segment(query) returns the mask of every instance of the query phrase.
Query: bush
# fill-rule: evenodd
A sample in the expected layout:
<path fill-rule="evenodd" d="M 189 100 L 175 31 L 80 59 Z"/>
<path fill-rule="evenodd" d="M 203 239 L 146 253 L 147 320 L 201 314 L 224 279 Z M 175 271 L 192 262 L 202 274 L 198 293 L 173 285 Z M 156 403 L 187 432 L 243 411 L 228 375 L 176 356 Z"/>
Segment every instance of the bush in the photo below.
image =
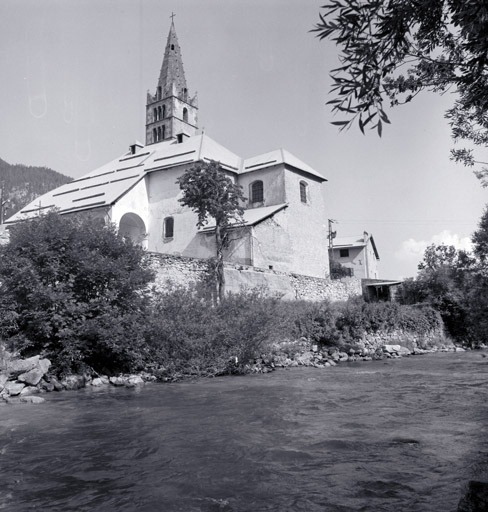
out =
<path fill-rule="evenodd" d="M 148 304 L 144 291 L 153 276 L 145 262 L 143 250 L 117 234 L 113 227 L 104 225 L 101 220 L 48 213 L 43 217 L 14 226 L 11 230 L 10 243 L 0 248 L 0 306 L 3 310 L 0 332 L 21 355 L 39 354 L 52 360 L 54 371 L 64 374 L 92 369 L 96 370 L 125 371 L 140 366 L 143 338 L 139 333 L 143 324 L 142 316 Z"/>
<path fill-rule="evenodd" d="M 421 307 L 405 306 L 395 303 L 387 302 L 369 303 L 359 298 L 355 298 L 338 305 L 339 313 L 336 325 L 342 336 L 342 339 L 351 342 L 357 341 L 366 333 L 405 331 L 413 332 L 419 334 L 425 334 L 431 331 L 438 330 L 442 327 L 442 321 L 440 315 L 432 308 L 427 305 Z"/>
<path fill-rule="evenodd" d="M 260 355 L 266 342 L 272 339 L 276 331 L 277 319 L 278 299 L 267 297 L 262 291 L 256 290 L 227 295 L 227 299 L 216 306 L 211 302 L 198 297 L 193 291 L 180 288 L 157 296 L 147 323 L 145 334 L 155 365 L 164 368 L 168 375 L 175 372 L 197 375 L 217 375 L 241 370 L 248 363 Z"/>

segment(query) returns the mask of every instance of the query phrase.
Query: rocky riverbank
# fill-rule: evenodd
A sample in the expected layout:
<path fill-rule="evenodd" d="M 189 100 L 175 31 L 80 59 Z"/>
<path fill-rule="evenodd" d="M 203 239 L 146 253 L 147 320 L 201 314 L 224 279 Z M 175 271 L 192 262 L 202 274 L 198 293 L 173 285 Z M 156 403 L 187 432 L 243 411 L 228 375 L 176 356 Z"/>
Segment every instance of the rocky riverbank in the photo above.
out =
<path fill-rule="evenodd" d="M 20 403 L 29 403 L 38 404 L 46 401 L 41 395 L 49 392 L 80 389 L 89 386 L 99 387 L 99 386 L 134 387 L 142 385 L 146 382 L 156 380 L 155 376 L 145 372 L 135 375 L 109 376 L 72 375 L 59 379 L 49 373 L 51 362 L 47 359 L 42 359 L 38 356 L 25 359 L 7 358 L 3 366 L 0 370 L 0 402 L 13 404 Z"/>
<path fill-rule="evenodd" d="M 143 385 L 148 381 L 174 382 L 196 376 L 181 372 L 173 373 L 160 368 L 156 369 L 152 372 L 143 372 L 136 374 L 114 376 L 98 375 L 72 375 L 59 379 L 49 374 L 50 360 L 35 356 L 27 359 L 4 358 L 3 367 L 0 368 L 0 403 L 30 403 L 37 404 L 46 401 L 41 395 L 50 392 L 57 392 L 65 390 L 74 390 L 92 386 L 134 387 Z M 221 374 L 266 373 L 281 368 L 305 367 L 328 368 L 343 363 L 392 359 L 438 352 L 454 352 L 464 351 L 464 348 L 448 343 L 423 349 L 417 347 L 409 348 L 399 344 L 384 344 L 375 348 L 363 342 L 347 349 L 331 348 L 322 348 L 311 344 L 305 339 L 295 341 L 285 342 L 272 345 L 267 353 L 262 355 L 249 364 L 241 365 L 237 359 L 231 360 L 225 372 Z"/>
<path fill-rule="evenodd" d="M 368 361 L 387 359 L 395 359 L 407 356 L 412 356 L 440 352 L 456 352 L 465 351 L 466 349 L 448 342 L 422 349 L 412 343 L 411 348 L 398 344 L 391 344 L 375 345 L 367 343 L 360 343 L 346 350 L 334 347 L 326 348 L 321 348 L 316 345 L 311 345 L 307 340 L 303 339 L 298 341 L 273 345 L 271 354 L 264 354 L 255 360 L 252 364 L 246 365 L 245 370 L 250 373 L 265 373 L 278 368 L 288 368 L 302 366 L 308 367 L 323 368 L 333 367 L 340 363 Z"/>

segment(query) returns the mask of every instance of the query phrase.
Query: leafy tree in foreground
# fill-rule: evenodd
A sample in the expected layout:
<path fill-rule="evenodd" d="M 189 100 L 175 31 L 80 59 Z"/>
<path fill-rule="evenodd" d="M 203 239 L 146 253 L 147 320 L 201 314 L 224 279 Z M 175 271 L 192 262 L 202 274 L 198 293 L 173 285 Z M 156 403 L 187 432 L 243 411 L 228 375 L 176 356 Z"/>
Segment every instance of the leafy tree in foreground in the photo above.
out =
<path fill-rule="evenodd" d="M 393 106 L 409 102 L 423 90 L 439 93 L 455 93 L 453 106 L 445 114 L 451 126 L 453 141 L 466 140 L 469 146 L 487 147 L 488 140 L 488 3 L 477 0 L 330 0 L 322 8 L 319 21 L 313 30 L 320 39 L 329 38 L 341 48 L 341 66 L 331 71 L 335 98 L 329 101 L 334 111 L 344 115 L 346 119 L 333 122 L 342 129 L 348 127 L 356 120 L 362 133 L 367 126 L 376 129 L 381 137 L 383 123 L 390 123 L 383 107 L 385 100 Z M 486 163 L 475 160 L 472 149 L 452 149 L 452 158 L 469 166 Z M 488 186 L 488 168 L 484 166 L 474 171 L 484 187 Z"/>
<path fill-rule="evenodd" d="M 37 219 L 16 225 L 11 229 L 10 243 L 0 248 L 0 333 L 12 343 L 22 354 L 39 353 L 51 358 L 58 373 L 70 373 L 92 368 L 98 371 L 129 371 L 140 365 L 143 341 L 141 331 L 145 303 L 144 289 L 153 277 L 145 264 L 143 250 L 118 235 L 113 227 L 105 226 L 101 220 L 49 213 Z"/>
<path fill-rule="evenodd" d="M 191 208 L 198 216 L 197 227 L 203 227 L 210 218 L 215 221 L 216 260 L 215 272 L 217 280 L 219 302 L 223 300 L 225 292 L 224 259 L 224 249 L 229 245 L 229 229 L 233 220 L 238 221 L 242 220 L 243 209 L 241 205 L 245 199 L 242 191 L 242 187 L 234 183 L 231 178 L 227 175 L 218 162 L 212 161 L 208 163 L 200 161 L 184 173 L 177 181 L 183 193 L 180 203 Z"/>

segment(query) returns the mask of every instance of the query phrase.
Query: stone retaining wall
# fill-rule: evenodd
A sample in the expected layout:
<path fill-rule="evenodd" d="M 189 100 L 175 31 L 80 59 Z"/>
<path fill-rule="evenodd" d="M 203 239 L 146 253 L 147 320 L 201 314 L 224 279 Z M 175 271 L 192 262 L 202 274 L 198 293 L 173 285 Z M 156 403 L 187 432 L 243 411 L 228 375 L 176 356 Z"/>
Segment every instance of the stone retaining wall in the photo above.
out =
<path fill-rule="evenodd" d="M 333 301 L 340 301 L 355 296 L 361 296 L 362 292 L 360 279 L 348 278 L 338 280 L 324 279 L 295 274 L 289 274 L 271 270 L 235 264 L 225 263 L 226 290 L 234 293 L 238 292 L 243 288 L 266 288 L 270 294 L 280 295 L 284 300 L 301 300 L 318 301 L 326 299 Z M 166 289 L 171 286 L 196 286 L 204 280 L 207 270 L 208 260 L 199 259 L 154 253 L 150 253 L 151 265 L 156 274 L 155 285 L 156 289 Z"/>

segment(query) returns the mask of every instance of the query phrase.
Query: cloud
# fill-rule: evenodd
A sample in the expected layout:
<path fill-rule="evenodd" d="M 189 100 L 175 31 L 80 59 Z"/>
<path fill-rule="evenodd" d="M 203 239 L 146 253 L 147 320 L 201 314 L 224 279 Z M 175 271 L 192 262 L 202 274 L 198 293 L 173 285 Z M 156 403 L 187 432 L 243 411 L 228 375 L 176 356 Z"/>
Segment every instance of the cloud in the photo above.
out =
<path fill-rule="evenodd" d="M 472 245 L 470 237 L 460 237 L 458 234 L 452 233 L 448 230 L 445 230 L 440 233 L 432 236 L 430 240 L 416 240 L 411 238 L 402 242 L 401 249 L 395 252 L 395 256 L 399 259 L 404 260 L 414 260 L 420 262 L 422 259 L 426 248 L 432 244 L 439 245 L 443 244 L 448 245 L 452 245 L 458 249 L 462 249 L 468 251 L 472 251 Z"/>

